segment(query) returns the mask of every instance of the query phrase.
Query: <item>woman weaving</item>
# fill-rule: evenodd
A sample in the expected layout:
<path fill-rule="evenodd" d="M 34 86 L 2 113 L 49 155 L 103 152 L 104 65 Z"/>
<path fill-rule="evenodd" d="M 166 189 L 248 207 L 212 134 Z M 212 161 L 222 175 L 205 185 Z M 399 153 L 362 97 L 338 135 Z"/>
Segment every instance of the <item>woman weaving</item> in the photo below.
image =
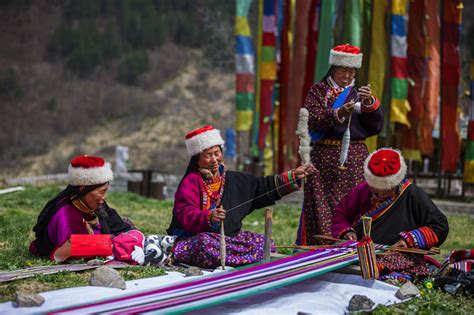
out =
<path fill-rule="evenodd" d="M 229 266 L 237 266 L 257 262 L 263 260 L 263 247 L 264 239 L 263 235 L 248 231 L 241 231 L 243 219 L 256 209 L 262 208 L 274 204 L 276 200 L 300 188 L 300 180 L 315 170 L 312 166 L 302 166 L 281 174 L 263 177 L 257 177 L 247 173 L 232 171 L 226 171 L 223 161 L 222 147 L 224 143 L 219 131 L 211 126 L 206 126 L 188 133 L 185 141 L 188 153 L 191 158 L 189 164 L 176 192 L 172 221 L 167 232 L 178 237 L 172 250 L 172 256 L 174 261 L 207 268 L 214 268 L 219 265 L 220 257 L 219 253 L 220 243 L 219 236 L 220 224 L 224 223 L 226 248 L 227 253 L 225 263 Z"/>
<path fill-rule="evenodd" d="M 399 151 L 388 148 L 381 148 L 366 159 L 364 166 L 364 174 L 366 181 L 360 184 L 349 192 L 336 207 L 333 217 L 332 233 L 334 237 L 352 240 L 360 239 L 363 235 L 361 220 L 362 215 L 372 217 L 372 226 L 371 237 L 375 243 L 399 247 L 427 249 L 441 245 L 445 240 L 449 231 L 448 221 L 422 189 L 412 184 L 406 177 L 407 168 L 404 159 Z M 380 274 L 389 277 L 393 272 L 409 277 L 415 277 L 423 278 L 429 274 L 422 256 L 397 254 L 383 255 L 377 258 Z"/>

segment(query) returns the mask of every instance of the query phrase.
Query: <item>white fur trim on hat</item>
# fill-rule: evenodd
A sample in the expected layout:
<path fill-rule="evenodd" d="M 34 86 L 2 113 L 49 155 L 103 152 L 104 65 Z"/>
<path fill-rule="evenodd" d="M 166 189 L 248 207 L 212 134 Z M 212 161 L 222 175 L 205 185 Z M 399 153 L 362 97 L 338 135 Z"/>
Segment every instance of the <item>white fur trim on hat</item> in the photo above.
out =
<path fill-rule="evenodd" d="M 393 188 L 399 185 L 403 180 L 406 176 L 407 170 L 407 166 L 401 153 L 399 150 L 390 148 L 380 148 L 380 149 L 371 153 L 366 159 L 364 163 L 364 176 L 369 186 L 373 188 L 384 190 L 388 190 Z M 383 177 L 377 176 L 371 172 L 368 166 L 370 160 L 374 154 L 381 150 L 392 150 L 398 153 L 400 158 L 400 170 L 395 174 Z"/>
<path fill-rule="evenodd" d="M 225 142 L 221 136 L 220 131 L 216 129 L 212 129 L 198 134 L 190 138 L 185 140 L 186 145 L 188 154 L 190 157 L 200 153 L 207 149 L 217 145 L 223 146 Z"/>
<path fill-rule="evenodd" d="M 356 54 L 337 51 L 331 48 L 329 62 L 330 65 L 347 67 L 352 68 L 361 68 L 362 64 L 362 59 L 363 55 L 362 53 Z"/>
<path fill-rule="evenodd" d="M 80 186 L 95 185 L 105 183 L 113 180 L 113 175 L 110 163 L 106 162 L 103 166 L 99 167 L 89 167 L 91 168 L 75 167 L 69 164 L 68 170 L 69 184 L 76 186 Z"/>

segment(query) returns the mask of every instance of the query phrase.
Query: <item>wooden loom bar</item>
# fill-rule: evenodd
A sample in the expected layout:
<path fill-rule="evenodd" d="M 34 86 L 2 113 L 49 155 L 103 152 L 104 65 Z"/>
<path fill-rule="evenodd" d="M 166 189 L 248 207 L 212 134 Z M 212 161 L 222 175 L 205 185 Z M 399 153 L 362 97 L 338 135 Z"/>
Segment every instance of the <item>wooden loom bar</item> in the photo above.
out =
<path fill-rule="evenodd" d="M 265 231 L 264 238 L 264 260 L 270 260 L 271 250 L 272 227 L 272 219 L 273 209 L 271 208 L 266 208 L 265 215 Z"/>

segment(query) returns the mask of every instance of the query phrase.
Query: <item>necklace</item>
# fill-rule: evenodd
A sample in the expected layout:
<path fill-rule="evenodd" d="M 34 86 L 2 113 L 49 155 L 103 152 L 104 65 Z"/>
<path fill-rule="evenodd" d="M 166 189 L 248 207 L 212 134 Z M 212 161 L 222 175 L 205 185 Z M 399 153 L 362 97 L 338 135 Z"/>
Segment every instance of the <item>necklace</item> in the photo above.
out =
<path fill-rule="evenodd" d="M 205 209 L 209 209 L 213 203 L 213 201 L 216 201 L 216 207 L 222 198 L 223 193 L 225 184 L 225 173 L 223 164 L 219 168 L 219 175 L 215 177 L 209 178 L 211 179 L 202 178 L 203 185 L 204 189 L 202 195 L 203 206 Z"/>
<path fill-rule="evenodd" d="M 81 198 L 76 198 L 71 201 L 74 206 L 85 214 L 85 216 L 84 220 L 89 224 L 93 226 L 97 225 L 99 221 L 95 211 L 86 205 Z"/>

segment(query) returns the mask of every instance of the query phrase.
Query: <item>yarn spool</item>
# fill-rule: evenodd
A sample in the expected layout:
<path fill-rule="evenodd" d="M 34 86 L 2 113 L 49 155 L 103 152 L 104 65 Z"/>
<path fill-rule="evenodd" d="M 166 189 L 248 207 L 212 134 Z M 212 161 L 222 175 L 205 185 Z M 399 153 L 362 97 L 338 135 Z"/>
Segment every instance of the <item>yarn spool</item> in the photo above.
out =
<path fill-rule="evenodd" d="M 371 217 L 362 217 L 362 221 L 364 236 L 357 244 L 357 249 L 359 258 L 359 262 L 363 279 L 377 279 L 379 276 L 378 268 L 377 267 L 376 258 L 373 240 L 371 239 L 370 235 L 372 219 Z"/>

